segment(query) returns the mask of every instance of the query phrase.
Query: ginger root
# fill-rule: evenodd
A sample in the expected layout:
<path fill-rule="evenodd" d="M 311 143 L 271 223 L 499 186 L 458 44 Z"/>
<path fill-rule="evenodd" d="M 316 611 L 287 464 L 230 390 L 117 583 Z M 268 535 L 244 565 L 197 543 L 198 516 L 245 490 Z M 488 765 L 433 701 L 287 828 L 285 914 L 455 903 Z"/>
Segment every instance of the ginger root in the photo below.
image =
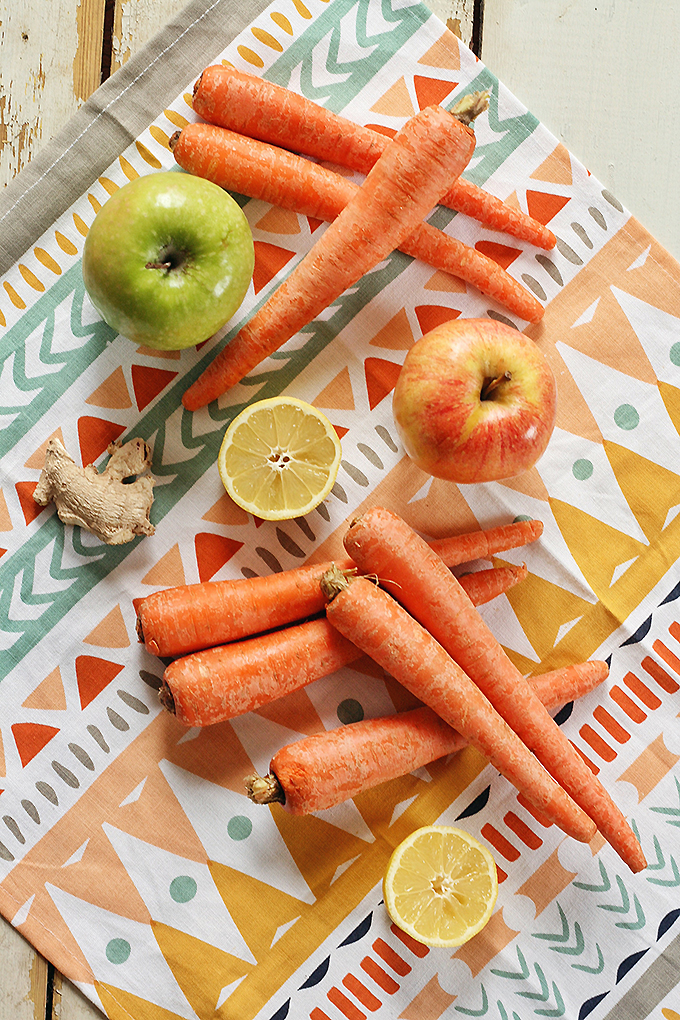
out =
<path fill-rule="evenodd" d="M 43 469 L 33 497 L 38 504 L 45 506 L 54 501 L 61 522 L 81 526 L 109 545 L 119 545 L 132 541 L 136 535 L 153 535 L 155 530 L 149 518 L 153 497 L 154 479 L 147 473 L 151 460 L 151 449 L 142 439 L 134 439 L 123 445 L 118 442 L 110 444 L 107 450 L 111 459 L 101 473 L 92 463 L 82 468 L 75 463 L 57 437 L 52 437 L 47 444 Z"/>

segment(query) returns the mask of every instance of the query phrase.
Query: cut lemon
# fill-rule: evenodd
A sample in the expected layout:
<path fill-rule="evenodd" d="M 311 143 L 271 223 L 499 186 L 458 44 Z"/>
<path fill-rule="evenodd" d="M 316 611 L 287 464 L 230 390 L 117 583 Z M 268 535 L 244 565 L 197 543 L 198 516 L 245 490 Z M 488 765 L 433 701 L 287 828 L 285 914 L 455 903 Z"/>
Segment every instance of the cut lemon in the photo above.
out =
<path fill-rule="evenodd" d="M 433 947 L 453 947 L 461 945 L 478 933 L 488 922 L 497 899 L 498 883 L 496 866 L 490 851 L 471 835 L 457 828 L 445 826 L 426 826 L 415 831 L 395 849 L 390 859 L 383 883 L 384 898 L 387 911 L 393 922 L 417 941 Z"/>
<path fill-rule="evenodd" d="M 335 429 L 325 416 L 310 404 L 293 397 L 279 396 L 255 402 L 244 409 L 228 427 L 219 452 L 218 465 L 221 478 L 227 492 L 240 507 L 258 517 L 271 520 L 288 519 L 304 515 L 318 506 L 331 490 L 337 476 L 341 455 L 341 445 Z"/>

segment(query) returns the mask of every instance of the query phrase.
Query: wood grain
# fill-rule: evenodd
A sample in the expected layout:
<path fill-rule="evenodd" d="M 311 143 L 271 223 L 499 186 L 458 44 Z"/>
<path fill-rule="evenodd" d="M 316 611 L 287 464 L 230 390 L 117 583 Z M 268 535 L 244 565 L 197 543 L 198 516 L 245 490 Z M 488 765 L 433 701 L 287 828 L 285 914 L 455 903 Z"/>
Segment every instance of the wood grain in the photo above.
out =
<path fill-rule="evenodd" d="M 579 0 L 557 5 L 540 0 L 485 0 L 481 59 L 516 96 L 609 189 L 676 258 L 680 259 L 680 207 L 674 199 L 680 179 L 675 147 L 680 128 L 680 80 L 674 71 L 680 27 L 680 8 L 660 1 L 639 5 L 626 0 L 605 0 L 601 3 Z"/>

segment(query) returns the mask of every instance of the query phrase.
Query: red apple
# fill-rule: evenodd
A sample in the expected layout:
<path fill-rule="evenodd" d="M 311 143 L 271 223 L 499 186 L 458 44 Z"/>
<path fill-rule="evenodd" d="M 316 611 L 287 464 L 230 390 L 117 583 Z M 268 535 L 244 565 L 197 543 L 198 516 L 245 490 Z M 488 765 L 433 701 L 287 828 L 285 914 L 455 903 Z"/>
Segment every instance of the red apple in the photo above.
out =
<path fill-rule="evenodd" d="M 393 395 L 393 411 L 396 427 L 407 454 L 421 469 L 436 477 L 460 483 L 485 482 L 513 477 L 532 467 L 545 450 L 554 427 L 556 414 L 556 382 L 549 364 L 538 346 L 518 331 L 493 319 L 460 319 L 444 323 L 423 336 L 408 352 Z"/>

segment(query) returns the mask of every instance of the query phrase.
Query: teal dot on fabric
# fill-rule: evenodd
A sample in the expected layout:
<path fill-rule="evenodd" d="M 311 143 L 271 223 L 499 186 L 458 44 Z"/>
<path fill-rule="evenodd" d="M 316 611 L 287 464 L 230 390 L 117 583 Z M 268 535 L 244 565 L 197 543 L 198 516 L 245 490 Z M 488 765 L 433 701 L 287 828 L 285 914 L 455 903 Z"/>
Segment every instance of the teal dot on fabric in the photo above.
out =
<path fill-rule="evenodd" d="M 677 366 L 680 366 L 680 342 L 675 342 L 671 347 L 669 355 L 671 363 Z"/>
<path fill-rule="evenodd" d="M 533 519 L 530 515 L 520 514 L 513 519 L 513 523 L 525 522 L 530 521 Z"/>
<path fill-rule="evenodd" d="M 236 841 L 240 841 L 249 837 L 252 831 L 252 821 L 247 816 L 237 815 L 231 818 L 227 825 L 227 832 L 230 838 Z"/>
<path fill-rule="evenodd" d="M 171 898 L 178 903 L 185 903 L 193 899 L 197 891 L 197 883 L 191 876 L 182 875 L 174 878 L 170 884 L 169 890 Z"/>
<path fill-rule="evenodd" d="M 621 404 L 616 409 L 614 413 L 614 421 L 619 428 L 626 430 L 631 430 L 637 427 L 640 421 L 640 417 L 638 412 L 634 406 L 630 404 Z"/>
<path fill-rule="evenodd" d="M 594 469 L 592 462 L 587 459 L 577 459 L 572 466 L 572 473 L 577 480 L 586 480 L 592 476 Z"/>
<path fill-rule="evenodd" d="M 114 938 L 109 941 L 106 947 L 106 956 L 109 962 L 117 965 L 125 963 L 129 958 L 131 951 L 130 943 L 126 940 L 121 938 Z"/>
<path fill-rule="evenodd" d="M 364 712 L 362 704 L 355 699 L 349 698 L 344 700 L 338 705 L 337 712 L 337 716 L 341 723 L 347 724 L 363 720 L 364 716 Z"/>

